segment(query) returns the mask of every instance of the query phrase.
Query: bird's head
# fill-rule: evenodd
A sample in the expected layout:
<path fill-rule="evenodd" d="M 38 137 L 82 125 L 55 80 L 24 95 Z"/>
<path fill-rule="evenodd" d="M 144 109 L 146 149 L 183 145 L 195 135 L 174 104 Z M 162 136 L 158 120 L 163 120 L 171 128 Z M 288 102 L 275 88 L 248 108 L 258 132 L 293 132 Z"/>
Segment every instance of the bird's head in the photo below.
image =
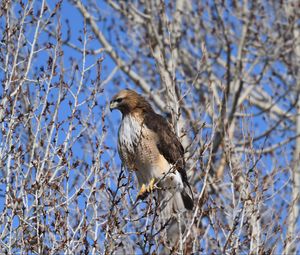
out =
<path fill-rule="evenodd" d="M 132 90 L 128 89 L 127 89 L 119 91 L 116 95 L 114 95 L 110 102 L 110 109 L 111 111 L 115 109 L 117 109 L 122 112 L 123 115 L 131 112 L 137 109 L 141 109 L 148 108 L 152 109 L 150 104 L 140 95 L 136 92 Z"/>

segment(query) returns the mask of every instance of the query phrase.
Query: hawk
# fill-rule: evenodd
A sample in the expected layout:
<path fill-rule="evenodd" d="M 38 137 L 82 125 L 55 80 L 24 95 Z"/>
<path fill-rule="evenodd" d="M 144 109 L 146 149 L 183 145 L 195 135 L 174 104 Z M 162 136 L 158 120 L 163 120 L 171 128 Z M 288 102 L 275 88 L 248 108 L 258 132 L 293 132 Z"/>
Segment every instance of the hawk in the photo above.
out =
<path fill-rule="evenodd" d="M 184 209 L 192 210 L 193 206 L 192 192 L 187 177 L 185 169 L 184 151 L 183 147 L 178 138 L 173 131 L 171 125 L 167 122 L 165 118 L 155 112 L 148 101 L 142 96 L 132 90 L 122 90 L 113 97 L 110 103 L 110 110 L 117 109 L 122 113 L 122 119 L 118 133 L 118 151 L 123 164 L 127 168 L 135 172 L 140 186 L 140 190 L 137 198 L 144 199 L 152 190 L 157 190 L 158 199 L 163 206 L 164 216 L 170 216 L 174 213 L 186 210 Z"/>

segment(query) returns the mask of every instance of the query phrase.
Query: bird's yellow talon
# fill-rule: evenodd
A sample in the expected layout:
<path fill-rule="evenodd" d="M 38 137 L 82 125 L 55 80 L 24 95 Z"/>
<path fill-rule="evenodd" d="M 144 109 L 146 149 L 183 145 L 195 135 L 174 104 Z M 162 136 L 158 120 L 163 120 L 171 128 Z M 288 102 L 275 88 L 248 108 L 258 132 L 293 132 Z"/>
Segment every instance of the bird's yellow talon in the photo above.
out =
<path fill-rule="evenodd" d="M 155 188 L 155 178 L 152 178 L 149 183 L 147 187 L 147 191 L 148 193 L 152 192 Z"/>
<path fill-rule="evenodd" d="M 145 194 L 147 191 L 146 185 L 144 183 L 140 189 L 139 194 L 138 192 L 137 198 L 142 198 Z"/>
<path fill-rule="evenodd" d="M 139 199 L 143 199 L 150 193 L 154 190 L 156 189 L 155 182 L 155 178 L 152 178 L 147 186 L 144 183 L 141 187 L 139 192 L 137 196 L 137 200 Z"/>

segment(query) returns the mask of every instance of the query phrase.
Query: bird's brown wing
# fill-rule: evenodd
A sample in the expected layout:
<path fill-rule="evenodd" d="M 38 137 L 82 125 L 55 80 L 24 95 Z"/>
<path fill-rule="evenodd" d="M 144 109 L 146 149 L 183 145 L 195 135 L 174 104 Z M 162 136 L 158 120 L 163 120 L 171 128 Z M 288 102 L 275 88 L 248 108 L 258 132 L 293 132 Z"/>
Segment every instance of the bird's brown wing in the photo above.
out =
<path fill-rule="evenodd" d="M 172 129 L 169 123 L 160 115 L 153 112 L 146 112 L 144 119 L 144 123 L 148 128 L 156 133 L 158 137 L 157 142 L 157 147 L 159 151 L 165 158 L 170 164 L 174 165 L 176 169 L 181 175 L 183 182 L 189 186 L 187 176 L 185 169 L 184 149 L 178 138 Z"/>
<path fill-rule="evenodd" d="M 188 187 L 192 197 L 187 194 L 185 189 L 181 190 L 181 195 L 186 209 L 192 210 L 194 205 L 193 200 L 193 193 L 188 181 L 186 172 L 185 167 L 184 153 L 184 149 L 178 138 L 174 132 L 173 132 L 172 128 L 168 122 L 160 115 L 152 111 L 145 113 L 144 122 L 145 126 L 156 133 L 158 137 L 157 142 L 157 147 L 159 151 L 165 158 L 169 163 L 175 166 L 176 170 L 180 173 L 184 186 Z"/>

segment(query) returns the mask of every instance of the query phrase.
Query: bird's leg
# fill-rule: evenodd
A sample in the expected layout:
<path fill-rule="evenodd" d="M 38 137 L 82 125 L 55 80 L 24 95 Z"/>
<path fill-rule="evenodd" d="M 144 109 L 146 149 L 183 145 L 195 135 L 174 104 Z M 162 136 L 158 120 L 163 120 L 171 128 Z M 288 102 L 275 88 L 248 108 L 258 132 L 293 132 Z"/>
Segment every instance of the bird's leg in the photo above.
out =
<path fill-rule="evenodd" d="M 148 193 L 152 192 L 155 188 L 155 178 L 152 178 L 149 183 L 147 187 L 148 188 L 146 188 Z"/>
<path fill-rule="evenodd" d="M 142 186 L 138 194 L 137 199 L 138 201 L 138 199 L 142 199 L 146 198 L 148 194 L 152 192 L 156 187 L 155 184 L 155 180 L 156 182 L 155 178 L 152 178 L 147 186 L 144 183 Z"/>
<path fill-rule="evenodd" d="M 137 199 L 136 200 L 145 198 L 145 194 L 147 193 L 147 189 L 145 184 L 142 184 L 142 185 L 139 192 L 137 196 Z"/>

